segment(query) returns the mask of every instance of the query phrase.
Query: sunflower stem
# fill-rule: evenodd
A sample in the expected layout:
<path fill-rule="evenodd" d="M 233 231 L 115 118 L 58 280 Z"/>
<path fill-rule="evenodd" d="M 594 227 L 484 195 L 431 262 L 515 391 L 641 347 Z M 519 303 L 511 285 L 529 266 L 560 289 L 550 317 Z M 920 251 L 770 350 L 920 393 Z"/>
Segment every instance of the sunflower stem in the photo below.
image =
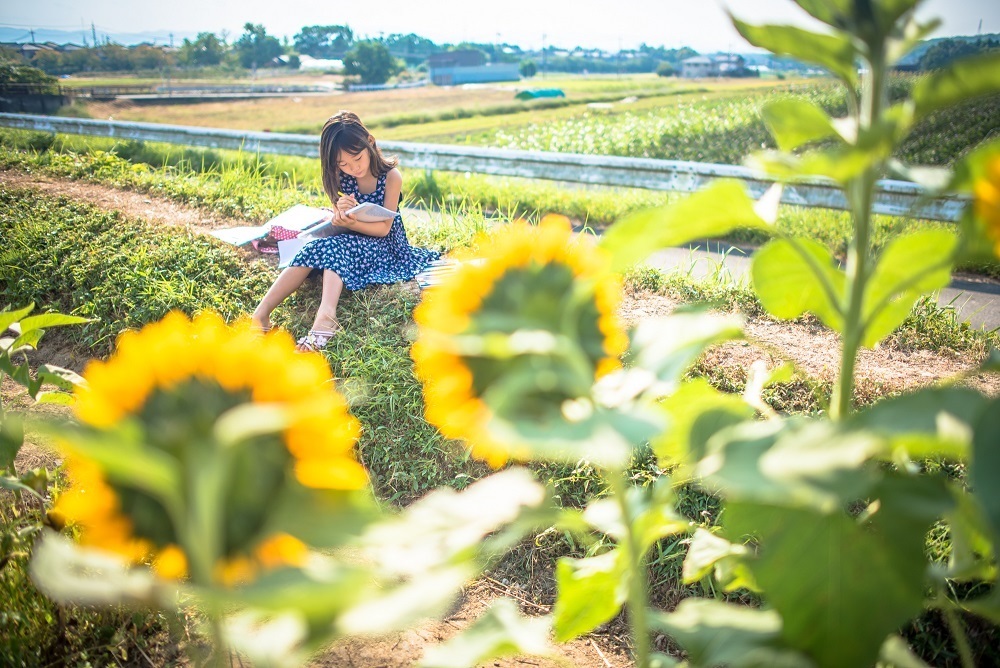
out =
<path fill-rule="evenodd" d="M 628 482 L 624 471 L 616 471 L 609 476 L 609 482 L 621 512 L 626 534 L 618 549 L 627 549 L 629 564 L 629 584 L 626 604 L 628 611 L 629 623 L 633 639 L 633 653 L 636 668 L 648 668 L 650 651 L 647 614 L 647 581 L 645 555 L 639 540 L 634 531 L 633 520 L 627 499 Z"/>

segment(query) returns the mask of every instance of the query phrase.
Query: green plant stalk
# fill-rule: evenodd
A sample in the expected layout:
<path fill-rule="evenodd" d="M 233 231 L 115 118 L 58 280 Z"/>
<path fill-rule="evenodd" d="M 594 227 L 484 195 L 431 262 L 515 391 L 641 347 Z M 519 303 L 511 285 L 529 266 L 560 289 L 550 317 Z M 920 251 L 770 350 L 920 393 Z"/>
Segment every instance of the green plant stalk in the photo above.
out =
<path fill-rule="evenodd" d="M 937 606 L 944 617 L 948 627 L 955 640 L 961 662 L 962 668 L 975 668 L 976 663 L 964 628 L 956 612 L 956 607 L 951 600 L 946 597 L 943 592 L 939 592 L 938 597 L 944 603 Z"/>
<path fill-rule="evenodd" d="M 609 482 L 621 512 L 626 533 L 623 547 L 628 550 L 630 576 L 627 601 L 628 616 L 634 644 L 633 654 L 636 668 L 649 668 L 650 647 L 647 612 L 648 604 L 648 588 L 646 572 L 645 555 L 633 530 L 632 520 L 626 499 L 627 484 L 624 472 L 616 472 L 609 476 Z"/>
<path fill-rule="evenodd" d="M 830 415 L 834 422 L 846 418 L 852 409 L 855 367 L 865 327 L 862 311 L 867 283 L 870 277 L 872 216 L 871 211 L 875 185 L 881 166 L 881 160 L 878 164 L 869 166 L 863 173 L 848 183 L 847 194 L 855 224 L 854 234 L 848 249 L 846 271 L 848 290 L 842 344 L 841 366 L 831 401 Z M 858 140 L 877 123 L 881 116 L 885 97 L 885 68 L 884 43 L 870 44 L 871 54 L 869 60 L 870 76 L 863 79 L 861 104 L 857 118 Z"/>

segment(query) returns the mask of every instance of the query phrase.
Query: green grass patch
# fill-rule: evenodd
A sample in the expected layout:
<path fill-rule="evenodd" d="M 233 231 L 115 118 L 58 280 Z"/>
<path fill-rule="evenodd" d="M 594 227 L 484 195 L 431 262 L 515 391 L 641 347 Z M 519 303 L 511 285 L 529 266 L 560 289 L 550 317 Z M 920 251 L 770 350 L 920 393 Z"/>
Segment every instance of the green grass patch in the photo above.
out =
<path fill-rule="evenodd" d="M 101 609 L 56 604 L 37 589 L 28 575 L 28 558 L 36 536 L 33 530 L 41 521 L 42 508 L 36 503 L 3 490 L 0 494 L 0 597 L 3 603 L 0 613 L 0 655 L 3 665 L 15 667 L 56 666 L 171 665 L 179 659 L 178 633 L 171 633 L 170 626 L 178 627 L 180 622 L 158 613 L 121 608 Z"/>
<path fill-rule="evenodd" d="M 0 129 L 0 167 L 40 170 L 53 175 L 95 181 L 122 188 L 161 195 L 250 221 L 261 222 L 298 203 L 324 205 L 328 203 L 321 186 L 318 161 L 302 158 L 263 155 L 234 151 L 180 147 L 173 145 Z M 556 212 L 595 228 L 607 226 L 632 212 L 669 203 L 684 194 L 635 189 L 567 184 L 512 177 L 497 177 L 467 173 L 407 171 L 404 164 L 404 205 L 478 216 L 483 212 L 503 218 L 533 217 Z M 848 212 L 791 206 L 781 206 L 775 228 L 793 236 L 815 239 L 829 248 L 835 256 L 844 258 L 852 229 Z M 873 244 L 877 250 L 901 234 L 950 226 L 946 223 L 893 216 L 873 216 Z M 760 245 L 772 237 L 764 231 L 736 231 L 726 239 L 735 244 Z M 959 269 L 1000 278 L 1000 262 L 963 265 Z M 439 238 L 431 244 L 439 248 L 450 247 Z"/>
<path fill-rule="evenodd" d="M 96 318 L 92 324 L 72 330 L 78 345 L 90 355 L 103 356 L 121 329 L 144 325 L 175 308 L 191 313 L 211 308 L 231 319 L 249 313 L 275 275 L 267 262 L 249 260 L 227 245 L 177 229 L 153 226 L 62 198 L 44 196 L 33 190 L 0 187 L 0 232 L 6 241 L 0 255 L 0 298 L 6 303 L 36 302 L 58 310 Z M 423 420 L 422 390 L 414 377 L 408 352 L 412 337 L 412 311 L 420 296 L 406 283 L 346 294 L 339 310 L 344 330 L 324 353 L 363 428 L 357 451 L 371 474 L 377 495 L 391 504 L 405 504 L 440 486 L 461 488 L 491 472 L 483 464 L 470 460 L 463 448 L 443 438 Z M 65 169 L 79 177 L 107 179 L 180 197 L 205 197 L 201 204 L 258 212 L 279 204 L 280 179 L 256 173 L 237 205 L 232 198 L 239 173 L 186 173 L 133 168 L 112 154 L 58 156 L 52 169 Z M 627 277 L 627 288 L 665 294 L 686 302 L 699 301 L 758 317 L 763 311 L 747 287 L 642 269 Z M 926 303 L 895 336 L 908 345 L 980 353 L 989 335 L 962 328 Z M 676 538 L 659 543 L 650 558 L 652 601 L 667 606 L 692 593 L 712 595 L 709 583 L 682 585 L 680 571 L 687 544 Z M 547 572 L 557 556 L 590 554 L 601 547 L 595 543 L 582 545 L 561 531 L 552 531 L 511 553 L 495 568 L 513 573 Z M 590 465 L 541 465 L 532 467 L 564 505 L 578 507 L 606 490 Z M 823 409 L 830 388 L 799 378 L 771 389 L 767 398 L 777 410 L 807 414 Z M 95 617 L 90 626 L 80 625 L 79 638 L 102 648 L 146 641 L 163 630 L 146 616 L 125 629 L 141 637 L 126 642 L 104 632 L 107 627 L 121 629 L 127 617 Z M 439 228 L 417 228 L 411 239 L 449 249 L 466 244 L 474 232 L 491 224 L 484 216 L 467 215 Z M 311 281 L 275 312 L 275 323 L 295 333 L 305 332 L 319 299 L 319 283 Z M 677 490 L 679 510 L 693 521 L 710 527 L 717 521 L 720 506 L 716 497 L 684 485 Z M 29 624 L 38 647 L 45 641 L 36 634 L 52 631 L 44 597 L 33 599 L 17 599 L 17 614 L 39 615 Z M 643 485 L 661 474 L 648 452 L 638 454 L 632 468 L 633 481 Z M 694 371 L 727 391 L 741 391 L 746 378 L 697 367 Z M 10 563 L 4 577 L 25 590 L 24 562 Z M 736 592 L 735 599 L 752 601 L 745 592 Z M 74 616 L 92 613 L 72 609 Z"/>

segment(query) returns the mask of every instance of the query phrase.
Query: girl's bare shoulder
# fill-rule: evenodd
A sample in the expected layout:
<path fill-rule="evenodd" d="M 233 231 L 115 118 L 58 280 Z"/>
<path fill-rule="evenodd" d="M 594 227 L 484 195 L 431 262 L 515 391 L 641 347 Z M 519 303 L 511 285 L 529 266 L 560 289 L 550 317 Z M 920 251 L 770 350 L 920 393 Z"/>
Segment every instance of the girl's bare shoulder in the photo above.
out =
<path fill-rule="evenodd" d="M 402 183 L 402 174 L 398 168 L 394 167 L 386 173 L 386 185 L 398 185 Z"/>

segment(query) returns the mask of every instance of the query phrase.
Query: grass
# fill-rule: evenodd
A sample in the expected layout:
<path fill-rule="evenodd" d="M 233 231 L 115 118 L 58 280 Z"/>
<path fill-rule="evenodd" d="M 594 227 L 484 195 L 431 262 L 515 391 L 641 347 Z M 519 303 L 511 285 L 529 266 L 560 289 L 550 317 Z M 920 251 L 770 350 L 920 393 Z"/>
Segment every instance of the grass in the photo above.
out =
<path fill-rule="evenodd" d="M 20 667 L 65 665 L 70 666 L 112 665 L 131 666 L 167 665 L 178 659 L 179 650 L 176 639 L 171 639 L 170 625 L 179 623 L 160 614 L 121 608 L 100 609 L 56 604 L 39 591 L 28 576 L 27 560 L 34 542 L 33 529 L 40 525 L 43 511 L 39 503 L 3 490 L 0 494 L 0 556 L 4 557 L 0 571 L 0 600 L 4 601 L 0 615 L 0 652 L 5 666 Z"/>
<path fill-rule="evenodd" d="M 88 355 L 103 356 L 119 331 L 155 320 L 172 307 L 191 312 L 212 307 L 231 319 L 249 312 L 274 275 L 269 264 L 246 260 L 227 245 L 178 230 L 157 228 L 79 203 L 26 190 L 0 187 L 0 231 L 6 241 L 0 255 L 0 301 L 17 304 L 33 301 L 64 311 L 97 318 L 97 322 L 72 330 L 76 345 Z M 412 373 L 408 352 L 412 336 L 411 313 L 420 296 L 404 284 L 351 293 L 342 300 L 341 317 L 345 329 L 325 354 L 364 431 L 357 450 L 372 477 L 377 496 L 393 504 L 405 504 L 438 486 L 461 488 L 490 472 L 485 466 L 469 459 L 462 448 L 443 438 L 423 420 L 422 392 Z M 82 621 L 69 628 L 64 647 L 94 646 L 87 660 L 139 646 L 150 649 L 165 632 L 163 619 L 67 608 L 64 613 Z M 761 307 L 745 287 L 644 270 L 627 277 L 629 289 L 654 291 L 690 301 L 705 301 L 758 316 Z M 540 596 L 551 594 L 543 574 L 550 571 L 556 557 L 586 554 L 600 547 L 556 531 L 543 534 L 494 565 L 495 572 L 528 579 Z M 28 588 L 23 561 L 9 563 L 3 584 L 29 593 L 13 598 L 19 615 L 32 615 L 7 641 L 22 647 L 51 647 L 42 636 L 60 629 L 51 604 Z M 910 345 L 949 346 L 973 356 L 983 349 L 986 335 L 961 328 L 926 304 L 898 334 Z M 655 547 L 650 564 L 653 602 L 666 608 L 688 594 L 714 595 L 706 583 L 682 586 L 680 570 L 687 544 L 672 538 Z M 605 490 L 595 469 L 584 465 L 535 465 L 536 474 L 564 505 L 578 507 Z M 768 397 L 776 409 L 807 413 L 821 409 L 829 390 L 800 378 L 773 389 Z M 145 188 L 169 190 L 173 178 L 198 192 L 230 193 L 216 201 L 231 208 L 234 186 L 221 184 L 227 174 L 180 175 L 138 169 Z M 414 229 L 413 239 L 447 248 L 466 244 L 474 232 L 491 224 L 485 217 L 467 214 L 462 220 L 435 230 Z M 275 322 L 295 332 L 305 330 L 318 299 L 318 286 L 313 281 L 276 311 Z M 716 498 L 687 485 L 677 489 L 679 510 L 693 521 L 710 527 L 717 521 L 720 505 Z M 256 201 L 246 193 L 239 206 L 257 212 L 275 204 L 278 180 L 257 174 L 247 187 L 258 194 Z M 104 155 L 74 167 L 96 175 L 119 176 L 120 159 Z M 638 454 L 631 473 L 636 483 L 647 483 L 661 474 L 648 452 Z M 723 390 L 741 391 L 745 378 L 695 368 Z M 734 599 L 752 601 L 747 592 L 737 592 Z M 27 666 L 40 663 L 28 656 Z M 227 178 L 238 180 L 235 170 Z"/>
<path fill-rule="evenodd" d="M 186 148 L 172 145 L 0 129 L 0 166 L 42 171 L 58 176 L 91 180 L 118 187 L 167 196 L 177 201 L 207 207 L 224 214 L 259 223 L 297 203 L 324 204 L 317 160 L 280 156 L 266 156 L 223 150 Z M 548 213 L 560 213 L 588 226 L 602 228 L 637 210 L 666 204 L 682 195 L 657 191 L 552 183 L 528 179 L 441 172 L 408 172 L 404 167 L 404 205 L 427 208 L 484 212 L 508 217 L 535 217 Z M 782 205 L 775 228 L 791 235 L 815 239 L 827 246 L 836 257 L 844 257 L 852 230 L 847 212 Z M 874 215 L 873 243 L 877 249 L 900 235 L 915 231 L 946 227 L 950 224 L 893 216 Z M 730 243 L 758 245 L 772 236 L 762 231 L 736 231 L 727 238 Z M 959 268 L 1000 278 L 1000 263 L 965 265 Z"/>

